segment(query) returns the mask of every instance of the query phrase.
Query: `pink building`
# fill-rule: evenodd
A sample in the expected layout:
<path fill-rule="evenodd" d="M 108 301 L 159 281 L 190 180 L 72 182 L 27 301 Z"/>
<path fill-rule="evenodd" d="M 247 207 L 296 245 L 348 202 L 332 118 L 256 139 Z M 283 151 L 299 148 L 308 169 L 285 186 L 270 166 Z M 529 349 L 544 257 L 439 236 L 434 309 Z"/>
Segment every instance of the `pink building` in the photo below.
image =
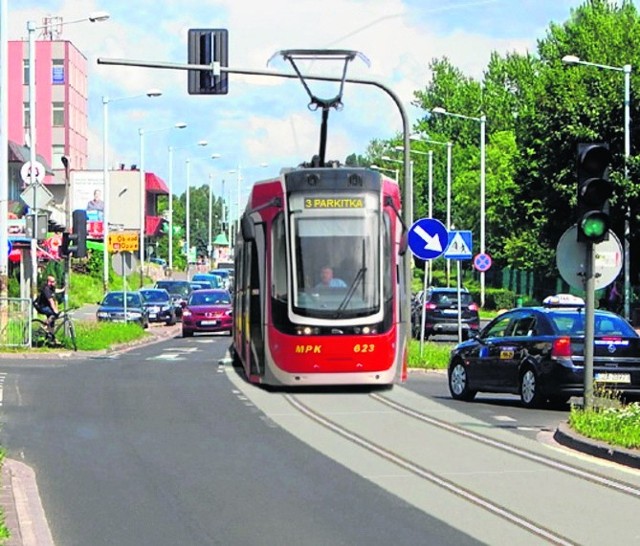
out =
<path fill-rule="evenodd" d="M 71 42 L 64 40 L 35 40 L 36 122 L 36 150 L 56 172 L 62 171 L 61 156 L 67 156 L 73 169 L 84 169 L 87 165 L 87 140 L 88 134 L 87 111 L 87 59 Z M 29 66 L 28 41 L 10 41 L 8 45 L 9 59 L 9 87 L 8 92 L 9 114 L 9 139 L 21 145 L 25 144 L 25 138 L 29 125 L 29 90 L 28 86 Z M 56 183 L 50 178 L 47 183 Z"/>

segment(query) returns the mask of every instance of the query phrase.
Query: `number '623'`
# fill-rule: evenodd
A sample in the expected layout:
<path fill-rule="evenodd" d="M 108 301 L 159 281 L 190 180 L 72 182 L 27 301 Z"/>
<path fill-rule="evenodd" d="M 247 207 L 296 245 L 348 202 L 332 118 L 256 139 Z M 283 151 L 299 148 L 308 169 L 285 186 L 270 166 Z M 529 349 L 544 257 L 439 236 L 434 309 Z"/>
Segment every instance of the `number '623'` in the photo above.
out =
<path fill-rule="evenodd" d="M 375 346 L 374 344 L 356 344 L 353 349 L 355 353 L 370 353 L 374 352 Z"/>

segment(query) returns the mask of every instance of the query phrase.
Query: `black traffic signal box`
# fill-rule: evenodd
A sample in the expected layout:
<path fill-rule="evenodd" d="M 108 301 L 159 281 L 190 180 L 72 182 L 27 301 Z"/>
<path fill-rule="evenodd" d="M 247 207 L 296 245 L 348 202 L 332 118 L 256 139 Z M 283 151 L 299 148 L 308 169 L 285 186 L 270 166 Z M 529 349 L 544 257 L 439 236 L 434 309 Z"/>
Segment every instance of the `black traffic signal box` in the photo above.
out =
<path fill-rule="evenodd" d="M 84 258 L 87 254 L 87 247 L 86 243 L 87 233 L 87 216 L 85 210 L 75 210 L 73 213 L 73 233 L 64 232 L 62 237 L 62 241 L 59 252 L 62 257 L 73 256 L 77 258 Z"/>
<path fill-rule="evenodd" d="M 609 207 L 609 199 L 613 193 L 613 185 L 609 178 L 609 168 L 611 157 L 608 143 L 579 143 L 577 151 L 577 173 L 578 177 L 577 196 L 577 238 L 578 242 L 598 243 L 608 239 L 608 233 L 610 225 Z"/>
<path fill-rule="evenodd" d="M 228 67 L 228 29 L 188 29 L 188 63 L 192 64 L 213 66 L 215 62 L 220 67 Z M 188 93 L 197 95 L 206 94 L 220 95 L 228 93 L 228 73 L 220 71 L 216 76 L 213 70 L 188 70 Z"/>

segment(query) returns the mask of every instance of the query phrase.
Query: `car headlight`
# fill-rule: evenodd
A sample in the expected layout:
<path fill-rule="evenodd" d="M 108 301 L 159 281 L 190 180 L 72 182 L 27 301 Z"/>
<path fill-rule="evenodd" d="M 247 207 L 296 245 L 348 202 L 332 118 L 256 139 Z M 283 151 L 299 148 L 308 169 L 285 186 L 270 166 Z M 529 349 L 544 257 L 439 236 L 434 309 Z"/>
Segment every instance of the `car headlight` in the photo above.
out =
<path fill-rule="evenodd" d="M 168 305 L 162 305 L 161 308 L 161 310 L 165 311 L 170 309 L 170 306 Z"/>
<path fill-rule="evenodd" d="M 98 312 L 97 313 L 97 317 L 100 318 L 107 318 L 109 317 L 109 313 L 102 311 Z"/>
<path fill-rule="evenodd" d="M 233 312 L 232 310 L 227 310 L 225 313 L 225 315 L 230 316 L 232 316 Z"/>
<path fill-rule="evenodd" d="M 142 313 L 138 312 L 127 312 L 127 317 L 130 318 L 140 318 L 142 317 Z"/>
<path fill-rule="evenodd" d="M 186 317 L 190 317 L 192 313 L 191 312 L 190 310 L 186 309 L 184 309 L 183 312 L 183 316 Z"/>

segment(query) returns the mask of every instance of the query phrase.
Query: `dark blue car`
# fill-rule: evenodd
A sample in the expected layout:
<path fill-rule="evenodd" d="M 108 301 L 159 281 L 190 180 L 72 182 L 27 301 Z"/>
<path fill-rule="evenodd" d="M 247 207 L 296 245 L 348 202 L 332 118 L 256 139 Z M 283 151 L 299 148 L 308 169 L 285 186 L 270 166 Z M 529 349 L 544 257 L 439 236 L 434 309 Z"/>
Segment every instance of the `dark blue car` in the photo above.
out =
<path fill-rule="evenodd" d="M 451 353 L 448 369 L 449 390 L 454 399 L 470 401 L 480 392 L 519 394 L 524 407 L 534 407 L 548 400 L 558 403 L 566 403 L 571 396 L 583 396 L 584 386 L 585 306 L 565 305 L 548 305 L 540 307 L 527 307 L 512 309 L 493 319 L 477 336 L 456 346 Z M 624 318 L 610 312 L 597 309 L 595 313 L 593 359 L 594 385 L 600 385 L 625 393 L 640 393 L 640 336 Z"/>
<path fill-rule="evenodd" d="M 98 302 L 99 307 L 96 313 L 97 321 L 126 322 L 132 322 L 140 324 L 144 328 L 148 328 L 149 324 L 149 317 L 148 312 L 144 305 L 144 300 L 139 292 L 126 292 L 126 321 L 125 318 L 125 293 L 122 291 L 111 291 L 106 294 L 101 302 Z"/>

